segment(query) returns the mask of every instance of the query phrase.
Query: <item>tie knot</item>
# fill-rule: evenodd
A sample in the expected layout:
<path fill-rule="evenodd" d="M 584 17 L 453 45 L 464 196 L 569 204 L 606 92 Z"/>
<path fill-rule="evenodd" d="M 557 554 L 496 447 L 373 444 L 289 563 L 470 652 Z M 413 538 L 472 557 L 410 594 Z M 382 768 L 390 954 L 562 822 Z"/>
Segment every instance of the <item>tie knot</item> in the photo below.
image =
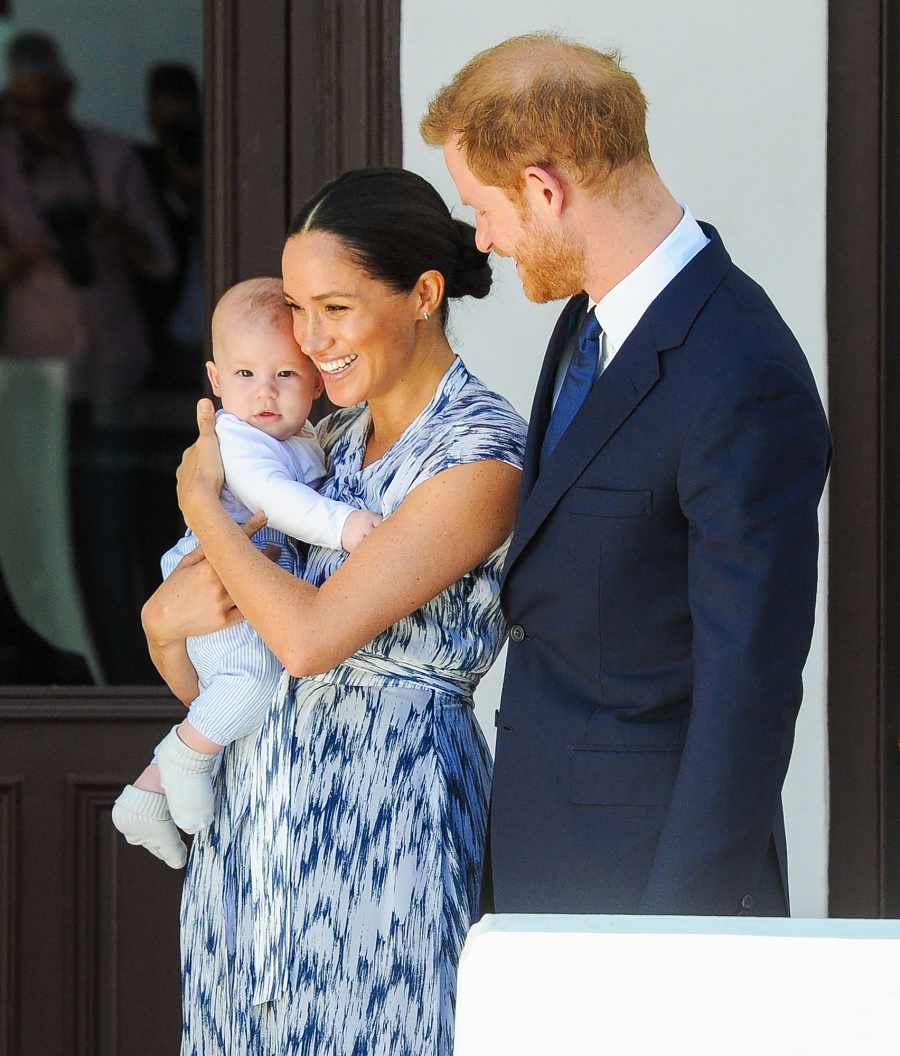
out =
<path fill-rule="evenodd" d="M 584 351 L 595 348 L 602 332 L 602 329 L 594 311 L 590 311 L 578 335 L 578 341 L 580 348 Z"/>

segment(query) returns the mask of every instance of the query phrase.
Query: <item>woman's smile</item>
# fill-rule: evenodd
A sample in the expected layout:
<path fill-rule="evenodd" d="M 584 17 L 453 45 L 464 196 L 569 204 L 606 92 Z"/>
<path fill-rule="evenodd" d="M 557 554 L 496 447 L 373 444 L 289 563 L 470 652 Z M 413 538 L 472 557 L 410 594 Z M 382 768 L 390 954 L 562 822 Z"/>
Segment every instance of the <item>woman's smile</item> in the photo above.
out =
<path fill-rule="evenodd" d="M 342 377 L 349 373 L 351 368 L 358 358 L 357 353 L 349 353 L 351 354 L 326 360 L 316 360 L 316 365 L 319 370 L 331 379 Z"/>

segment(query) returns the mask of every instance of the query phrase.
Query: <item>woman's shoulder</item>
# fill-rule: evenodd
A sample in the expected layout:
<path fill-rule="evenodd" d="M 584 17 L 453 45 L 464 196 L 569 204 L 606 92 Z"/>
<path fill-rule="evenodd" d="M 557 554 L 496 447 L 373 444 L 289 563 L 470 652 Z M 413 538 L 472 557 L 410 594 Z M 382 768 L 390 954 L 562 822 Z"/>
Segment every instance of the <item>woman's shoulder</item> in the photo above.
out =
<path fill-rule="evenodd" d="M 526 421 L 505 397 L 488 387 L 476 376 L 463 367 L 459 383 L 447 403 L 441 416 L 443 428 L 450 432 L 460 431 L 474 442 L 480 437 L 491 435 L 515 448 L 523 448 L 527 427 Z"/>
<path fill-rule="evenodd" d="M 527 423 L 507 399 L 489 388 L 458 361 L 432 418 L 428 436 L 421 439 L 425 477 L 456 465 L 484 460 L 499 460 L 520 468 L 523 463 Z"/>
<path fill-rule="evenodd" d="M 458 391 L 457 399 L 450 403 L 477 413 L 479 417 L 484 416 L 488 418 L 497 415 L 517 421 L 522 428 L 527 428 L 527 423 L 506 397 L 491 389 L 465 367 L 463 379 Z"/>

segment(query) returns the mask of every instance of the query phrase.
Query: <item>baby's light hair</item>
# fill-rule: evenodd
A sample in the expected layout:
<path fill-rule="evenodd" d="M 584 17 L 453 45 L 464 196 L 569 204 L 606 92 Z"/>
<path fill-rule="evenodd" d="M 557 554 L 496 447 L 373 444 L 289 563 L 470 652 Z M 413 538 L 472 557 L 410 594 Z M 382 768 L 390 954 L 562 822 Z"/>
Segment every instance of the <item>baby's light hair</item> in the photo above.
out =
<path fill-rule="evenodd" d="M 223 326 L 242 328 L 274 328 L 291 327 L 290 308 L 285 304 L 282 279 L 273 277 L 257 277 L 240 282 L 226 290 L 216 305 L 212 319 L 213 344 L 215 349 L 217 333 L 221 333 Z"/>

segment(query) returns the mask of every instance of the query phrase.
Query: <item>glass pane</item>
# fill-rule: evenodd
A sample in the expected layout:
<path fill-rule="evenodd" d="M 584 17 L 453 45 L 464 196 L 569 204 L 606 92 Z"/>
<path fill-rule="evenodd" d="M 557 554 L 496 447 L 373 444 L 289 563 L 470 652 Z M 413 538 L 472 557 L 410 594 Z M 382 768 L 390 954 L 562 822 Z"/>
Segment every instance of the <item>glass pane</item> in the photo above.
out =
<path fill-rule="evenodd" d="M 0 103 L 0 453 L 0 684 L 137 684 L 158 682 L 146 656 L 139 616 L 141 604 L 160 579 L 159 558 L 184 531 L 175 499 L 174 473 L 182 448 L 191 440 L 196 396 L 202 392 L 205 345 L 201 109 L 202 0 L 157 0 L 153 5 L 111 4 L 106 0 L 14 0 L 0 21 L 4 85 Z"/>

